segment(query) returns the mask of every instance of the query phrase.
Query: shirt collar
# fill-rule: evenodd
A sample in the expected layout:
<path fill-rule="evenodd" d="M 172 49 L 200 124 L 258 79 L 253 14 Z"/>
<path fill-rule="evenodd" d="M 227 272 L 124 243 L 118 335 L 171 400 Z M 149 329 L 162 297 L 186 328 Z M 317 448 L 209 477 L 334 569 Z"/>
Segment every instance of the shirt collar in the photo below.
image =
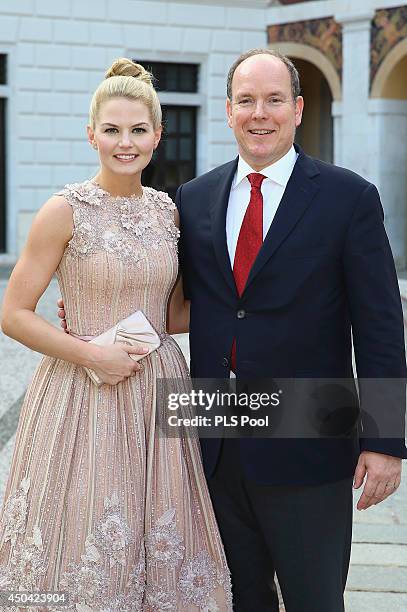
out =
<path fill-rule="evenodd" d="M 276 162 L 265 168 L 260 173 L 262 174 L 268 179 L 284 187 L 286 186 L 290 177 L 298 156 L 298 155 L 293 146 L 292 146 L 286 154 Z M 248 174 L 255 172 L 245 160 L 239 155 L 238 165 L 232 187 L 233 190 L 238 187 Z"/>

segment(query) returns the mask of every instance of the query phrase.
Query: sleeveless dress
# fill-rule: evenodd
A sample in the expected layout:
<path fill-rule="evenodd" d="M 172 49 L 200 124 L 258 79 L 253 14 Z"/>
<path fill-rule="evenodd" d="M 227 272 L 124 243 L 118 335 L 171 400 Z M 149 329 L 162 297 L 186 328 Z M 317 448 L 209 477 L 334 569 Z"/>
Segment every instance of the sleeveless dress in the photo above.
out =
<path fill-rule="evenodd" d="M 113 197 L 91 180 L 66 186 L 60 193 L 73 208 L 74 230 L 56 272 L 65 307 L 68 330 L 79 336 L 97 336 L 137 310 L 142 310 L 161 337 L 161 346 L 142 360 L 143 370 L 115 386 L 95 386 L 81 366 L 44 356 L 28 389 L 22 409 L 0 523 L 0 590 L 57 591 L 69 594 L 69 606 L 14 607 L 20 609 L 90 612 L 173 612 L 180 611 L 223 612 L 232 610 L 230 578 L 202 467 L 198 437 L 161 437 L 157 423 L 157 378 L 170 378 L 188 382 L 188 368 L 177 344 L 165 331 L 167 302 L 178 273 L 177 248 L 178 230 L 174 223 L 174 203 L 165 193 L 144 187 L 142 197 Z"/>

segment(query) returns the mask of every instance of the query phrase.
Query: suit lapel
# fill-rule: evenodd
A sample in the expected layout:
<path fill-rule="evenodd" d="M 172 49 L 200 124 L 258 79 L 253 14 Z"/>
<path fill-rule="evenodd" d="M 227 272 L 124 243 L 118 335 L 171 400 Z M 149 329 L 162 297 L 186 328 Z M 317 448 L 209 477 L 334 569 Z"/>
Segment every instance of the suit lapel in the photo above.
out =
<path fill-rule="evenodd" d="M 299 155 L 272 223 L 257 257 L 250 272 L 244 291 L 247 289 L 261 269 L 274 254 L 293 229 L 305 212 L 319 189 L 319 185 L 313 178 L 320 173 L 312 158 L 305 155 L 300 148 L 296 146 Z"/>
<path fill-rule="evenodd" d="M 212 238 L 215 252 L 218 263 L 228 285 L 234 293 L 237 293 L 227 246 L 226 229 L 226 215 L 230 192 L 233 180 L 237 167 L 238 159 L 237 159 L 219 168 L 218 172 L 214 174 L 213 183 L 209 195 L 210 203 L 210 213 L 212 228 Z"/>

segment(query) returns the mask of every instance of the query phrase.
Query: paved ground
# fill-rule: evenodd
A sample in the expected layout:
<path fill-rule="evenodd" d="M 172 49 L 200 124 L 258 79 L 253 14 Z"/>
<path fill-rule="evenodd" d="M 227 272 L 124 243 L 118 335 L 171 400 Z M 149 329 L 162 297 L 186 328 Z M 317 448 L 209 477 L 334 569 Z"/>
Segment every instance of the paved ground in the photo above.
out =
<path fill-rule="evenodd" d="M 407 612 L 407 469 L 402 484 L 398 492 L 382 504 L 367 511 L 359 512 L 355 511 L 353 546 L 351 566 L 346 595 L 346 612 Z M 0 387 L 0 501 L 2 497 L 14 443 L 14 436 L 22 399 L 27 385 L 41 356 L 12 341 L 0 333 L 0 354 L 1 364 Z M 39 312 L 50 321 L 58 324 L 55 314 L 55 304 L 58 294 L 58 289 L 54 281 L 39 304 Z M 187 336 L 180 336 L 176 338 L 187 355 Z M 407 280 L 400 280 L 402 294 L 407 295 Z M 0 279 L 0 299 L 2 299 L 6 281 Z M 355 495 L 355 503 L 359 494 Z"/>

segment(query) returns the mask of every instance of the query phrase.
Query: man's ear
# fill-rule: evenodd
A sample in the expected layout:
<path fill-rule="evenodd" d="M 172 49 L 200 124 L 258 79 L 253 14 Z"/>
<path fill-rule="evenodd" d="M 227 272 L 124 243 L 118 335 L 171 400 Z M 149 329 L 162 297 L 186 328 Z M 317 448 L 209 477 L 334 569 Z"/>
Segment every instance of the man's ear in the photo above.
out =
<path fill-rule="evenodd" d="M 226 103 L 226 109 L 228 126 L 231 128 L 233 127 L 232 120 L 232 104 L 229 98 L 227 98 Z"/>
<path fill-rule="evenodd" d="M 295 124 L 297 128 L 301 123 L 302 119 L 302 115 L 304 107 L 304 100 L 302 96 L 298 96 L 295 102 Z"/>

